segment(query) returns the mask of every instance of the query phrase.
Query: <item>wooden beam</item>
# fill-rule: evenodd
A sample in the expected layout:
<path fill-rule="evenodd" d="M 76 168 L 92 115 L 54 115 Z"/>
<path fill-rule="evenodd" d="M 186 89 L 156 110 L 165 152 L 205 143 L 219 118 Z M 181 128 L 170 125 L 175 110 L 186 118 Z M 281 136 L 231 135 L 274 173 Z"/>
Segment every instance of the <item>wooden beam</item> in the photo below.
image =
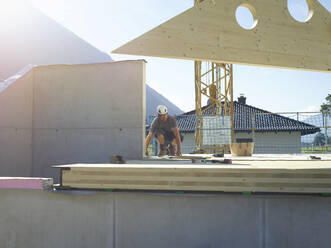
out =
<path fill-rule="evenodd" d="M 305 22 L 298 22 L 291 16 L 287 8 L 287 0 L 204 0 L 193 7 L 112 52 L 114 53 L 171 58 L 207 61 L 276 67 L 327 72 L 331 72 L 331 14 L 316 0 L 307 0 L 310 10 L 310 19 Z M 237 24 L 235 13 L 240 4 L 251 9 L 256 19 L 256 26 L 250 30 L 244 29 Z"/>
<path fill-rule="evenodd" d="M 330 161 L 237 161 L 230 165 L 202 165 L 196 164 L 192 165 L 166 164 L 127 164 L 123 165 L 107 164 L 104 165 L 82 164 L 62 166 L 54 166 L 58 168 L 68 168 L 68 170 L 62 170 L 62 185 L 73 188 L 126 189 L 155 190 L 183 190 L 206 191 L 243 192 L 247 191 L 256 192 L 304 193 L 331 193 L 331 165 Z"/>

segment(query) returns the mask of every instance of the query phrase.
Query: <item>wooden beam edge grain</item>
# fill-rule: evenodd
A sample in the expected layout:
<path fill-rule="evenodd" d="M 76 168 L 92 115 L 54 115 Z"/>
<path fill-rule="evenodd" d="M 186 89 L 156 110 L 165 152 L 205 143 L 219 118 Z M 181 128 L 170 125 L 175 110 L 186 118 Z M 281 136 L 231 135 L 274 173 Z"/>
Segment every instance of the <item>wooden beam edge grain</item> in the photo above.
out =
<path fill-rule="evenodd" d="M 203 191 L 226 192 L 256 192 L 287 193 L 330 193 L 330 188 L 311 188 L 293 187 L 289 188 L 281 186 L 279 187 L 265 187 L 261 188 L 253 187 L 231 187 L 222 186 L 224 187 L 201 186 L 184 186 L 162 185 L 139 185 L 117 184 L 88 184 L 72 183 L 69 185 L 63 185 L 72 188 L 98 189 L 107 189 L 112 188 L 110 189 L 137 190 L 176 190 L 199 191 Z"/>

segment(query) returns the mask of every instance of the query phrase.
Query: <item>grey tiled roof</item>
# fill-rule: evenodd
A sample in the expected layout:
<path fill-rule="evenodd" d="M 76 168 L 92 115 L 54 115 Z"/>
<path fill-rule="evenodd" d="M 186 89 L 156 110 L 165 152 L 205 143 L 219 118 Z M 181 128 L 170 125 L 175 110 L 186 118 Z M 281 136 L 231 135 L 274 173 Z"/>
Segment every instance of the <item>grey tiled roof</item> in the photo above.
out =
<path fill-rule="evenodd" d="M 234 104 L 234 132 L 251 132 L 253 127 L 252 122 L 252 116 L 254 116 L 255 124 L 255 132 L 291 132 L 297 131 L 301 133 L 301 135 L 312 134 L 321 130 L 318 127 L 299 121 L 277 114 L 272 113 L 246 104 L 242 104 L 235 101 Z M 181 132 L 195 132 L 195 110 L 183 114 L 176 117 L 177 123 Z M 203 113 L 206 115 L 211 115 L 211 109 Z M 148 122 L 149 125 L 153 119 L 152 118 Z M 205 106 L 203 109 L 207 108 Z"/>

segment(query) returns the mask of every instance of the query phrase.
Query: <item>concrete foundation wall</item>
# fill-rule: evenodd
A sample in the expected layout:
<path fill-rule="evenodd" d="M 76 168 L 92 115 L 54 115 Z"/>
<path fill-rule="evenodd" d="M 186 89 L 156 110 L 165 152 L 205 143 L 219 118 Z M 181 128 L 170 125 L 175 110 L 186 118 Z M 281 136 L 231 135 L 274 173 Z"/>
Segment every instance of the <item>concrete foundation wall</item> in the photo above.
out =
<path fill-rule="evenodd" d="M 52 177 L 58 183 L 59 171 L 51 168 L 52 165 L 75 163 L 107 163 L 111 155 L 120 154 L 126 159 L 138 159 L 143 157 L 143 151 L 145 127 L 145 61 L 125 61 L 97 64 L 44 66 L 36 67 L 26 75 L 14 83 L 0 94 L 0 166 L 0 176 L 19 176 Z"/>
<path fill-rule="evenodd" d="M 32 162 L 32 132 L 33 98 L 33 94 L 34 72 L 31 71 L 15 81 L 17 82 L 10 85 L 4 90 L 0 92 L 0 176 L 31 176 Z"/>
<path fill-rule="evenodd" d="M 329 237 L 331 221 L 331 198 L 312 196 L 275 196 L 267 195 L 263 196 L 223 195 L 188 195 L 149 193 L 92 193 L 70 194 L 56 193 L 34 190 L 10 190 L 0 189 L 0 243 L 2 248 L 23 247 L 47 248 L 102 247 L 193 247 L 280 248 L 309 248 L 313 247 L 326 248 L 330 247 Z"/>

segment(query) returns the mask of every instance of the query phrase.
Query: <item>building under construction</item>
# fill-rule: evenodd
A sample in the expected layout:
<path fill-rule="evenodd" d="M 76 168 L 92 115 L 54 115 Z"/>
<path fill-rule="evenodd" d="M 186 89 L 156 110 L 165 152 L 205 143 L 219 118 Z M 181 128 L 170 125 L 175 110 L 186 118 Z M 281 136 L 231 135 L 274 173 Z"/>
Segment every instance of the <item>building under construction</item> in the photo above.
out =
<path fill-rule="evenodd" d="M 236 9 L 242 2 L 238 0 L 198 0 L 193 7 L 114 51 L 126 54 L 195 60 L 196 107 L 197 119 L 195 128 L 197 149 L 202 154 L 185 154 L 179 157 L 144 157 L 144 143 L 146 132 L 146 104 L 145 89 L 146 61 L 142 60 L 76 65 L 51 65 L 30 67 L 16 77 L 5 81 L 0 90 L 0 125 L 0 161 L 1 169 L 0 188 L 0 247 L 224 247 L 329 247 L 329 228 L 331 221 L 331 156 L 318 154 L 288 155 L 255 155 L 250 144 L 241 145 L 233 139 L 233 63 L 330 72 L 330 13 L 315 0 L 307 1 L 314 14 L 304 24 L 291 21 L 284 1 L 247 0 L 243 5 L 250 9 L 256 21 L 252 30 L 243 30 L 232 16 Z M 210 110 L 215 121 L 221 115 L 228 130 L 229 144 L 205 144 L 201 132 L 204 123 L 201 96 L 210 99 Z M 239 156 L 241 151 L 252 156 Z M 229 148 L 237 150 L 228 154 Z"/>

